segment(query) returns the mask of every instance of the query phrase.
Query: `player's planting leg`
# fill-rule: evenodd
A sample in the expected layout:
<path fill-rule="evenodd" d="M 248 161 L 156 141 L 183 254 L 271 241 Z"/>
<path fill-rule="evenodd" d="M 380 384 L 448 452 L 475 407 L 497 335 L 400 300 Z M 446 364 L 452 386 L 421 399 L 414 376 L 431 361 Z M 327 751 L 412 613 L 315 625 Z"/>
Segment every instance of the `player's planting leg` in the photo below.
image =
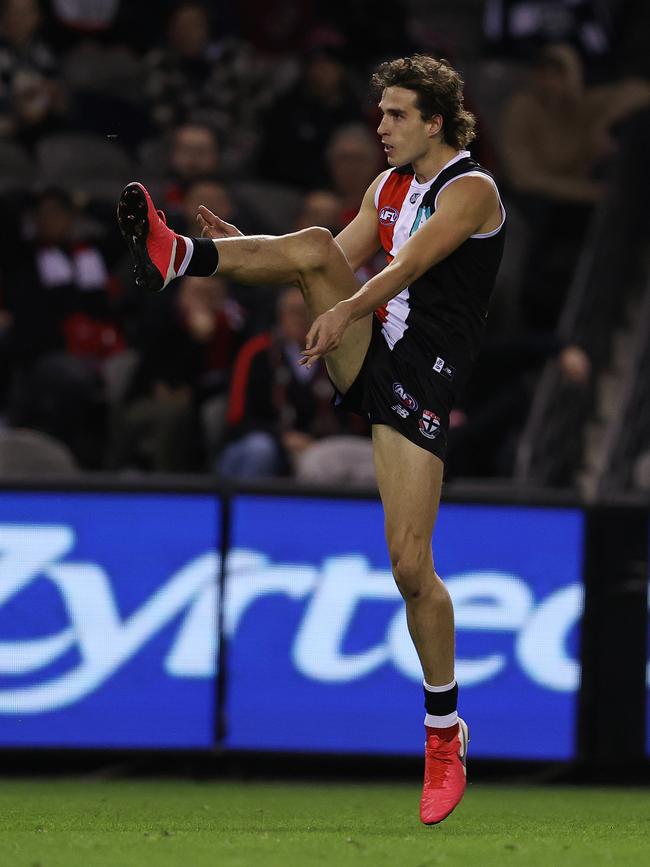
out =
<path fill-rule="evenodd" d="M 431 539 L 439 502 L 443 467 L 442 461 L 430 452 L 415 445 L 389 426 L 374 425 L 373 436 L 378 484 L 385 512 L 386 534 L 394 577 L 405 602 L 408 627 L 423 669 L 424 683 L 426 745 L 425 750 L 425 774 L 420 813 L 424 824 L 434 824 L 443 820 L 461 800 L 466 784 L 465 761 L 467 745 L 467 727 L 457 714 L 458 689 L 454 677 L 454 623 L 452 603 L 447 590 L 435 572 L 431 548 Z"/>
<path fill-rule="evenodd" d="M 192 276 L 209 276 L 217 271 L 225 277 L 248 285 L 297 283 L 301 288 L 311 315 L 313 319 L 358 290 L 359 284 L 344 255 L 328 230 L 317 227 L 282 236 L 237 236 L 215 238 L 190 238 L 176 234 L 167 226 L 162 212 L 157 211 L 146 189 L 140 183 L 130 183 L 123 192 L 118 207 L 118 223 L 134 259 L 137 285 L 151 291 L 160 291 L 174 279 L 185 274 Z M 339 348 L 327 357 L 327 367 L 338 389 L 343 392 L 348 389 L 358 374 L 370 341 L 371 329 L 370 316 L 349 326 Z"/>

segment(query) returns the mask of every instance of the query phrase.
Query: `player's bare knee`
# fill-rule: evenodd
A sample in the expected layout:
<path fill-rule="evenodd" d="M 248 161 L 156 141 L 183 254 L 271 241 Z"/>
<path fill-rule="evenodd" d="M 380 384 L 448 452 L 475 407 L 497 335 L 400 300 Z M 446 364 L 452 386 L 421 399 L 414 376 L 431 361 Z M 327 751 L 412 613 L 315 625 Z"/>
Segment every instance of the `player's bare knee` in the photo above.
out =
<path fill-rule="evenodd" d="M 302 274 L 324 269 L 330 258 L 334 243 L 333 235 L 328 229 L 321 227 L 311 227 L 296 233 L 295 237 L 300 240 L 300 250 L 297 264 Z"/>
<path fill-rule="evenodd" d="M 430 552 L 422 548 L 406 546 L 404 547 L 398 546 L 391 550 L 392 571 L 399 590 L 405 600 L 416 600 L 431 590 L 433 579 L 433 572 Z"/>

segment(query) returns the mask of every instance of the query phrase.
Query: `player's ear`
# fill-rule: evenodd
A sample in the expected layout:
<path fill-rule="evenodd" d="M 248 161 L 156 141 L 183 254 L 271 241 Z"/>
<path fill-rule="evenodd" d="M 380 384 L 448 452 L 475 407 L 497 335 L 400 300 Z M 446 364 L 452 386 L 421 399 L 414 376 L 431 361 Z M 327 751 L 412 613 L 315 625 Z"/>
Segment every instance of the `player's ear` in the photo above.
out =
<path fill-rule="evenodd" d="M 434 114 L 428 121 L 428 133 L 429 137 L 433 138 L 441 132 L 443 125 L 443 117 L 439 114 Z"/>

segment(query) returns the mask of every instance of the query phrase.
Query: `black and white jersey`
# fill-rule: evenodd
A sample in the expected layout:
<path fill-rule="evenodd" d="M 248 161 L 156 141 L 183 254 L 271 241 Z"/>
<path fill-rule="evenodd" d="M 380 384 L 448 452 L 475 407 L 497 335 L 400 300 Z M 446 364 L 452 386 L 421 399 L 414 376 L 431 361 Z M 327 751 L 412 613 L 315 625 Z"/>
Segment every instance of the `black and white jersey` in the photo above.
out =
<path fill-rule="evenodd" d="M 502 217 L 499 226 L 491 232 L 472 235 L 447 257 L 432 267 L 378 311 L 383 336 L 392 351 L 415 364 L 429 363 L 435 372 L 460 386 L 466 377 L 478 352 L 491 294 L 504 248 L 506 214 L 496 184 L 491 174 L 472 159 L 468 151 L 460 151 L 431 181 L 418 183 L 411 165 L 390 170 L 381 181 L 375 195 L 382 245 L 390 262 L 410 236 L 435 212 L 440 192 L 459 178 L 467 176 L 485 176 L 494 185 L 500 204 Z"/>

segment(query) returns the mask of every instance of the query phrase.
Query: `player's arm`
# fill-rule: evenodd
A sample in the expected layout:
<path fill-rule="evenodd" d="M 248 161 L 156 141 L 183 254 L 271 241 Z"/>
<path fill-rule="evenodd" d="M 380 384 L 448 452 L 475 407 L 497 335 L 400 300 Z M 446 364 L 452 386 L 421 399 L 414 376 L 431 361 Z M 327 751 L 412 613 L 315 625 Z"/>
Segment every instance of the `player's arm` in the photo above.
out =
<path fill-rule="evenodd" d="M 436 211 L 409 239 L 389 265 L 366 283 L 353 295 L 316 319 L 307 337 L 304 363 L 309 363 L 337 348 L 343 333 L 349 324 L 368 315 L 397 295 L 430 268 L 448 256 L 473 234 L 496 228 L 500 219 L 499 201 L 493 184 L 486 179 L 474 177 L 457 179 L 440 194 Z"/>
<path fill-rule="evenodd" d="M 365 193 L 359 212 L 351 222 L 336 236 L 335 240 L 343 251 L 353 271 L 355 271 L 374 256 L 380 248 L 379 227 L 376 207 L 374 199 L 377 188 L 387 172 L 383 172 L 374 180 Z"/>

